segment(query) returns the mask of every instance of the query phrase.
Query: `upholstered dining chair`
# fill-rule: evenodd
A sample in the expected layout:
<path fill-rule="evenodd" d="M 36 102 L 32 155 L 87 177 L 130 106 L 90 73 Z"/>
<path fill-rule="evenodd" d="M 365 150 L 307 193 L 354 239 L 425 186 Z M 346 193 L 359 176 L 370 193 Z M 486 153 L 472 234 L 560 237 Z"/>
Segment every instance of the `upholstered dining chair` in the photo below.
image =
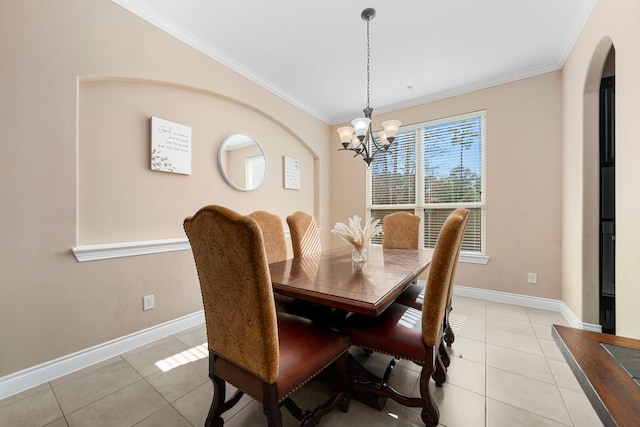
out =
<path fill-rule="evenodd" d="M 382 237 L 382 246 L 385 248 L 417 249 L 419 244 L 419 237 L 420 217 L 410 213 L 402 211 L 386 215 L 383 219 L 383 227 L 384 233 Z"/>
<path fill-rule="evenodd" d="M 410 213 L 402 211 L 387 215 L 383 219 L 383 228 L 384 232 L 382 240 L 382 245 L 384 248 L 417 249 L 419 245 L 419 237 L 420 217 Z M 413 307 L 420 310 L 421 306 L 417 306 L 418 297 L 423 298 L 424 294 L 424 288 L 413 282 L 409 286 L 405 291 L 396 298 L 396 301 Z M 421 305 L 422 299 L 419 300 Z"/>
<path fill-rule="evenodd" d="M 321 244 L 317 224 L 314 217 L 305 212 L 297 211 L 287 217 L 286 220 L 290 229 L 293 254 L 295 258 L 321 253 Z"/>
<path fill-rule="evenodd" d="M 452 284 L 451 282 L 447 305 L 443 321 L 444 341 L 450 347 L 455 340 L 455 333 L 452 328 L 450 322 L 450 313 L 452 309 L 453 282 L 455 278 L 455 274 L 458 262 L 460 251 L 457 252 L 453 273 L 451 277 Z M 411 284 L 396 300 L 396 302 L 421 310 L 424 299 L 424 288 L 415 284 Z M 449 366 L 449 361 L 447 353 L 443 350 L 442 355 L 444 358 L 445 366 Z M 465 222 L 466 223 L 471 212 L 467 210 L 467 218 Z"/>
<path fill-rule="evenodd" d="M 384 216 L 383 221 L 383 229 L 382 244 L 383 248 L 392 249 L 417 249 L 419 245 L 419 237 L 420 217 L 408 212 L 400 211 Z M 406 300 L 410 301 L 417 290 L 418 293 L 424 289 L 414 281 L 402 294 L 398 296 L 396 300 L 400 299 L 402 301 Z M 390 375 L 391 371 L 399 361 L 399 358 L 394 358 L 390 363 L 387 371 Z"/>
<path fill-rule="evenodd" d="M 278 262 L 287 259 L 287 248 L 283 225 L 281 218 L 277 215 L 263 210 L 257 210 L 247 215 L 254 219 L 258 224 L 262 230 L 267 259 L 269 263 Z M 293 298 L 276 293 L 274 293 L 274 298 L 277 310 L 294 314 L 298 314 L 301 312 L 300 303 Z"/>
<path fill-rule="evenodd" d="M 426 426 L 433 427 L 438 426 L 439 410 L 429 390 L 429 382 L 432 377 L 437 386 L 441 386 L 446 379 L 446 372 L 438 355 L 443 331 L 442 324 L 451 282 L 451 277 L 455 269 L 456 255 L 459 251 L 468 216 L 468 209 L 457 209 L 449 215 L 439 234 L 434 251 L 425 289 L 425 301 L 421 312 L 411 307 L 394 303 L 379 316 L 374 318 L 360 315 L 351 315 L 339 328 L 349 334 L 353 345 L 412 361 L 422 366 L 419 383 L 420 397 L 410 397 L 402 395 L 392 388 L 384 379 L 378 383 L 363 382 L 353 379 L 351 383 L 351 392 L 366 392 L 379 396 L 390 398 L 405 406 L 414 407 L 422 407 L 421 417 Z"/>
<path fill-rule="evenodd" d="M 260 228 L 255 220 L 220 206 L 206 206 L 184 221 L 184 228 L 190 242 L 201 287 L 205 316 L 209 354 L 209 376 L 213 384 L 215 394 L 204 426 L 222 427 L 222 414 L 233 407 L 245 393 L 261 403 L 269 426 L 282 426 L 282 417 L 280 407 L 284 405 L 304 425 L 315 425 L 322 416 L 337 406 L 344 411 L 348 410 L 347 378 L 348 337 L 332 330 L 314 325 L 311 321 L 285 313 L 276 313 L 267 257 Z M 312 411 L 303 411 L 289 398 L 292 393 L 335 361 L 340 390 Z M 236 387 L 238 391 L 227 401 L 224 388 L 226 381 Z"/>
<path fill-rule="evenodd" d="M 262 210 L 257 210 L 247 215 L 254 219 L 258 224 L 262 230 L 265 249 L 268 261 L 270 263 L 281 261 L 287 259 L 287 247 L 282 220 L 278 215 Z"/>

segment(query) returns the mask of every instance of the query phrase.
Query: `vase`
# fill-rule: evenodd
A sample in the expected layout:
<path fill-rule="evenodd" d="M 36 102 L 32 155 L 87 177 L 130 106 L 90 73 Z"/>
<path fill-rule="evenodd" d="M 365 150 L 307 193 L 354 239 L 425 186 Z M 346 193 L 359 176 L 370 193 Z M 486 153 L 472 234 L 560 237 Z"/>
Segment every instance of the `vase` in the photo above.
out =
<path fill-rule="evenodd" d="M 358 263 L 365 262 L 366 260 L 367 252 L 367 248 L 365 247 L 359 247 L 353 246 L 352 251 L 352 261 Z"/>

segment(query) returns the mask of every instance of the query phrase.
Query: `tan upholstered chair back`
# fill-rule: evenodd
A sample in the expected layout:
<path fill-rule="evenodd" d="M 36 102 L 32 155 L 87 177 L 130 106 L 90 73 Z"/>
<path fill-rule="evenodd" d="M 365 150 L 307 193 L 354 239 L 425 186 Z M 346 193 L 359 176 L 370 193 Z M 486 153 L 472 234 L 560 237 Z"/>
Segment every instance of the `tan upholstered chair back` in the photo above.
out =
<path fill-rule="evenodd" d="M 382 247 L 387 248 L 418 249 L 419 237 L 420 217 L 406 212 L 397 212 L 383 217 L 383 227 L 384 233 L 382 239 Z"/>
<path fill-rule="evenodd" d="M 437 240 L 428 274 L 423 305 L 422 320 L 423 339 L 427 345 L 434 347 L 438 344 L 438 339 L 442 331 L 442 322 L 449 295 L 449 290 L 452 280 L 469 214 L 469 209 L 459 208 L 452 212 L 444 223 Z"/>
<path fill-rule="evenodd" d="M 317 224 L 313 216 L 301 211 L 297 211 L 287 217 L 286 220 L 290 228 L 293 254 L 295 258 L 321 253 L 321 244 Z"/>
<path fill-rule="evenodd" d="M 220 206 L 205 206 L 193 216 L 185 219 L 184 227 L 192 248 L 201 288 L 205 315 L 209 351 L 252 373 L 268 383 L 274 383 L 277 377 L 279 366 L 277 319 L 269 270 L 260 227 L 255 220 Z"/>
<path fill-rule="evenodd" d="M 455 277 L 457 269 L 463 239 L 467 224 L 471 215 L 471 211 L 467 209 L 459 208 L 466 211 L 464 220 L 464 227 L 463 231 L 459 236 L 458 249 L 456 252 L 453 268 L 451 275 L 450 280 L 448 291 L 447 301 L 447 305 L 449 305 L 452 297 L 454 286 Z"/>
<path fill-rule="evenodd" d="M 287 259 L 287 248 L 283 225 L 282 221 L 279 216 L 263 210 L 259 210 L 251 213 L 248 216 L 254 219 L 259 225 L 262 231 L 265 248 L 269 264 Z"/>

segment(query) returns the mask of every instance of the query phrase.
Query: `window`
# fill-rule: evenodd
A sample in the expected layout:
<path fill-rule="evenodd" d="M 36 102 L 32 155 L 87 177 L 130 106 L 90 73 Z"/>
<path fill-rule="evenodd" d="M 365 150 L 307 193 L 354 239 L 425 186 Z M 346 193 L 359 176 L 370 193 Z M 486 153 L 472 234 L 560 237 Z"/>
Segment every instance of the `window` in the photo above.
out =
<path fill-rule="evenodd" d="M 485 111 L 480 111 L 463 115 L 402 127 L 396 139 L 386 154 L 377 154 L 367 174 L 367 216 L 376 219 L 397 211 L 406 211 L 421 216 L 423 226 L 420 232 L 420 240 L 425 248 L 433 248 L 441 228 L 448 215 L 456 208 L 463 207 L 470 209 L 471 213 L 462 245 L 463 252 L 481 255 L 486 254 L 485 207 Z M 380 243 L 382 238 L 378 236 L 373 242 Z"/>

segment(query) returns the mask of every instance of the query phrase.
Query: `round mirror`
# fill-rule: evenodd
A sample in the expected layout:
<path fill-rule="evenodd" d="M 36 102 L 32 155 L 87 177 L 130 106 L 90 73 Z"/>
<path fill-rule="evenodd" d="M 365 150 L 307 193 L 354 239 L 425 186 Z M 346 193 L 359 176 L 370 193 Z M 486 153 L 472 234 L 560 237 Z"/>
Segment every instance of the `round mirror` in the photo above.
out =
<path fill-rule="evenodd" d="M 258 188 L 264 180 L 266 172 L 266 165 L 264 153 L 260 145 L 252 138 L 246 135 L 238 134 L 234 134 L 224 139 L 220 146 L 218 154 L 218 163 L 221 173 L 228 184 L 237 189 L 243 191 L 249 191 Z"/>

